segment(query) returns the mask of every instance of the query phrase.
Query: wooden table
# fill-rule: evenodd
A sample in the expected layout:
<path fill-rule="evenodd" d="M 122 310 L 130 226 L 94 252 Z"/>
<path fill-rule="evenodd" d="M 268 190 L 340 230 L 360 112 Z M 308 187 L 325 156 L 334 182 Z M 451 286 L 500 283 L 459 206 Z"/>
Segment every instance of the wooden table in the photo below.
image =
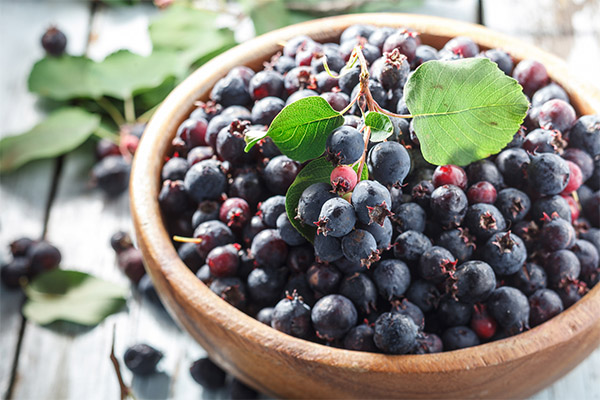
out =
<path fill-rule="evenodd" d="M 120 391 L 109 358 L 113 325 L 117 327 L 116 352 L 120 357 L 128 346 L 138 342 L 146 342 L 162 350 L 166 355 L 160 366 L 161 373 L 148 378 L 134 378 L 125 368 L 124 376 L 140 399 L 226 398 L 226 391 L 206 392 L 192 380 L 187 370 L 192 362 L 205 354 L 204 350 L 174 324 L 166 313 L 157 309 L 133 291 L 126 310 L 110 317 L 93 329 L 80 329 L 65 325 L 50 329 L 38 326 L 23 319 L 20 309 L 24 299 L 21 293 L 0 288 L 0 391 L 3 398 L 28 399 L 117 399 Z M 7 243 L 18 237 L 46 238 L 63 250 L 63 267 L 86 271 L 111 281 L 127 284 L 127 280 L 119 271 L 108 239 L 118 229 L 131 230 L 127 195 L 111 200 L 98 191 L 87 187 L 92 162 L 90 145 L 85 146 L 60 159 L 33 162 L 14 173 L 0 176 L 0 258 L 7 258 Z M 46 27 L 56 23 L 69 36 L 68 52 L 100 59 L 116 49 L 125 48 L 147 55 L 152 47 L 145 29 L 149 20 L 157 11 L 151 6 L 117 8 L 93 7 L 81 1 L 21 0 L 17 2 L 0 2 L 0 122 L 0 135 L 26 130 L 42 119 L 43 113 L 37 98 L 27 92 L 26 78 L 33 63 L 44 55 L 38 41 Z M 599 86 L 600 42 L 600 22 L 600 1 L 581 1 L 575 6 L 562 1 L 543 0 L 534 2 L 454 0 L 406 4 L 407 11 L 447 16 L 475 22 L 480 18 L 489 26 L 534 43 L 565 58 L 572 68 Z M 597 350 L 571 373 L 533 398 L 538 399 L 600 399 L 600 350 Z"/>

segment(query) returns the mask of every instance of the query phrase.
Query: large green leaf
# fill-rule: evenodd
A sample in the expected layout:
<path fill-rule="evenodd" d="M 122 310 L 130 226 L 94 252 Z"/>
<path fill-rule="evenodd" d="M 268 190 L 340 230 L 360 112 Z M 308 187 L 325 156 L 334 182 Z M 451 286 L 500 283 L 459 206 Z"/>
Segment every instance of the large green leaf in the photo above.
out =
<path fill-rule="evenodd" d="M 98 127 L 100 123 L 100 116 L 92 114 L 80 108 L 73 107 L 60 109 L 50 114 L 47 119 L 37 125 L 27 132 L 17 135 L 4 137 L 0 141 L 0 172 L 5 172 L 16 168 L 32 160 L 59 156 L 76 148 L 84 142 Z"/>
<path fill-rule="evenodd" d="M 215 11 L 201 10 L 188 6 L 175 4 L 166 10 L 150 24 L 149 31 L 152 42 L 155 49 L 169 49 L 182 50 L 195 49 L 195 55 L 196 59 L 200 58 L 205 55 L 228 46 L 235 42 L 232 30 L 217 27 L 217 18 L 219 14 Z"/>
<path fill-rule="evenodd" d="M 472 58 L 452 61 L 432 61 L 422 64 L 409 79 L 405 89 L 406 102 L 413 119 L 414 128 L 419 141 L 424 158 L 429 162 L 436 165 L 450 164 L 465 165 L 498 152 L 509 142 L 524 120 L 528 107 L 528 102 L 519 84 L 512 78 L 505 75 L 496 64 L 485 58 Z"/>
<path fill-rule="evenodd" d="M 336 128 L 342 125 L 344 121 L 343 116 L 332 108 L 326 100 L 318 96 L 310 96 L 296 101 L 286 106 L 274 119 L 267 132 L 258 132 L 258 135 L 245 137 L 247 141 L 246 152 L 260 140 L 266 136 L 270 136 L 283 154 L 299 162 L 304 162 L 322 155 L 325 149 L 325 145 L 328 135 Z"/>
<path fill-rule="evenodd" d="M 46 57 L 35 64 L 30 74 L 28 83 L 30 91 L 55 100 L 67 100 L 75 98 L 90 98 L 95 99 L 106 95 L 121 99 L 125 99 L 145 89 L 149 89 L 159 86 L 168 78 L 174 76 L 181 76 L 185 71 L 187 66 L 174 51 L 154 51 L 150 56 L 144 57 L 125 50 L 121 50 L 110 55 L 101 62 L 96 62 L 84 57 L 65 56 L 59 57 Z"/>
<path fill-rule="evenodd" d="M 240 3 L 244 9 L 245 13 L 251 18 L 254 26 L 256 35 L 260 35 L 269 31 L 283 27 L 291 24 L 289 12 L 283 0 L 241 0 Z"/>
<path fill-rule="evenodd" d="M 39 324 L 44 325 L 57 321 L 66 321 L 88 326 L 96 325 L 109 315 L 119 311 L 125 305 L 127 289 L 83 272 L 57 269 L 43 274 L 35 279 L 24 289 L 28 299 L 23 308 L 23 314 L 30 320 Z"/>

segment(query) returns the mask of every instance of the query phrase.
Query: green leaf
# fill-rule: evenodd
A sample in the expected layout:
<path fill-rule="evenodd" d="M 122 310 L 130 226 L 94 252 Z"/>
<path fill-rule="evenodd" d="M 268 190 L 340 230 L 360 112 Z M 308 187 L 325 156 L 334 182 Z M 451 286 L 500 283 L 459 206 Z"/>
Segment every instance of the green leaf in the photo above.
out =
<path fill-rule="evenodd" d="M 96 325 L 109 315 L 117 312 L 124 306 L 126 301 L 125 297 L 128 291 L 124 288 L 107 281 L 95 277 L 86 273 L 77 271 L 56 269 L 40 275 L 31 282 L 25 289 L 28 299 L 23 308 L 23 313 L 26 318 L 39 324 L 44 325 L 57 321 L 65 321 L 88 326 Z"/>
<path fill-rule="evenodd" d="M 240 2 L 245 12 L 252 20 L 255 30 L 256 35 L 260 35 L 269 31 L 283 27 L 291 24 L 288 11 L 283 0 L 242 0 Z"/>
<path fill-rule="evenodd" d="M 100 63 L 95 63 L 91 68 L 92 78 L 100 88 L 102 94 L 124 100 L 143 90 L 155 88 L 159 86 L 168 78 L 175 76 L 181 76 L 185 71 L 188 65 L 183 65 L 175 52 L 165 51 L 153 51 L 149 56 L 145 57 L 132 53 L 126 50 L 120 50 L 110 55 Z"/>
<path fill-rule="evenodd" d="M 484 58 L 470 58 L 453 61 L 430 61 L 423 64 L 417 69 L 406 84 L 405 93 L 407 106 L 413 117 L 413 125 L 418 138 L 424 158 L 429 162 L 436 165 L 452 164 L 465 165 L 499 152 L 512 138 L 519 128 L 525 117 L 529 105 L 520 85 L 513 78 L 506 76 L 491 60 Z"/>
<path fill-rule="evenodd" d="M 367 168 L 366 162 L 362 170 L 360 178 L 359 177 L 358 181 L 367 180 L 369 179 L 368 166 Z M 352 166 L 352 167 L 357 174 L 358 174 L 358 169 L 360 165 L 360 163 L 359 162 Z"/>
<path fill-rule="evenodd" d="M 194 61 L 217 50 L 228 47 L 235 42 L 233 32 L 229 29 L 220 28 L 216 25 L 219 14 L 215 11 L 201 10 L 188 6 L 175 4 L 171 6 L 149 25 L 149 31 L 151 40 L 155 49 L 164 49 L 185 50 L 194 49 Z"/>
<path fill-rule="evenodd" d="M 291 223 L 308 241 L 313 242 L 316 228 L 305 225 L 300 221 L 296 219 L 298 203 L 303 191 L 312 184 L 321 182 L 330 183 L 330 176 L 333 169 L 332 164 L 323 157 L 314 160 L 309 163 L 302 169 L 288 189 L 286 196 L 286 212 Z"/>
<path fill-rule="evenodd" d="M 102 94 L 102 90 L 90 72 L 94 61 L 85 57 L 64 55 L 61 57 L 46 57 L 35 63 L 28 79 L 28 87 L 30 91 L 39 95 L 56 100 L 67 100 L 75 98 L 99 98 Z"/>
<path fill-rule="evenodd" d="M 275 118 L 267 131 L 254 136 L 246 136 L 247 145 L 246 152 L 265 136 L 270 136 L 283 154 L 299 162 L 304 162 L 322 155 L 325 149 L 325 145 L 328 135 L 336 128 L 342 125 L 344 121 L 343 116 L 332 108 L 326 100 L 318 96 L 312 96 L 295 101 L 284 108 Z"/>
<path fill-rule="evenodd" d="M 180 76 L 185 72 L 187 67 L 174 51 L 154 51 L 149 57 L 144 57 L 125 50 L 120 50 L 110 55 L 101 62 L 95 62 L 85 57 L 63 56 L 58 58 L 54 57 L 46 57 L 35 64 L 30 74 L 28 83 L 30 91 L 55 100 L 67 100 L 75 98 L 89 98 L 96 99 L 102 96 L 111 96 L 123 100 L 143 90 L 154 88 L 160 85 L 168 78 L 174 76 Z"/>
<path fill-rule="evenodd" d="M 371 128 L 370 142 L 380 142 L 385 140 L 392 134 L 394 129 L 392 123 L 390 119 L 387 115 L 377 112 L 368 112 L 365 117 L 364 123 Z"/>
<path fill-rule="evenodd" d="M 50 114 L 47 119 L 38 124 L 29 131 L 18 135 L 4 137 L 0 141 L 0 172 L 5 172 L 17 168 L 30 161 L 43 158 L 54 157 L 64 154 L 78 147 L 100 126 L 100 116 L 89 113 L 81 108 L 72 107 L 59 109 Z"/>

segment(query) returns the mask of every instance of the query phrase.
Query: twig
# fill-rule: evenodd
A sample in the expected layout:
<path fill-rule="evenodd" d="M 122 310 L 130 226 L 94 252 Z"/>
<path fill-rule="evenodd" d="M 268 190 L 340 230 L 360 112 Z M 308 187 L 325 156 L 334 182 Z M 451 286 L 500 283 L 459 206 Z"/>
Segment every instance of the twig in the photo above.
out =
<path fill-rule="evenodd" d="M 129 397 L 136 399 L 132 392 L 130 388 L 124 383 L 121 372 L 119 362 L 115 355 L 115 343 L 116 329 L 116 325 L 113 325 L 112 343 L 111 348 L 110 359 L 114 367 L 116 373 L 120 388 L 120 394 L 121 400 L 125 400 Z"/>

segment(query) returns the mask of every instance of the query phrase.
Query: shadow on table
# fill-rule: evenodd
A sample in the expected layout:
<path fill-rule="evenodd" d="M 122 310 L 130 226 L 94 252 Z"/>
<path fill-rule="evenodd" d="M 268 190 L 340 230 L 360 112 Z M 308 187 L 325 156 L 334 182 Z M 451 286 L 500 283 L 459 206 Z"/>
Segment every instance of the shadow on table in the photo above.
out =
<path fill-rule="evenodd" d="M 134 376 L 132 384 L 132 389 L 137 398 L 145 399 L 160 400 L 169 399 L 169 391 L 171 384 L 171 379 L 169 375 L 164 372 L 158 372 L 147 377 L 142 377 Z"/>

